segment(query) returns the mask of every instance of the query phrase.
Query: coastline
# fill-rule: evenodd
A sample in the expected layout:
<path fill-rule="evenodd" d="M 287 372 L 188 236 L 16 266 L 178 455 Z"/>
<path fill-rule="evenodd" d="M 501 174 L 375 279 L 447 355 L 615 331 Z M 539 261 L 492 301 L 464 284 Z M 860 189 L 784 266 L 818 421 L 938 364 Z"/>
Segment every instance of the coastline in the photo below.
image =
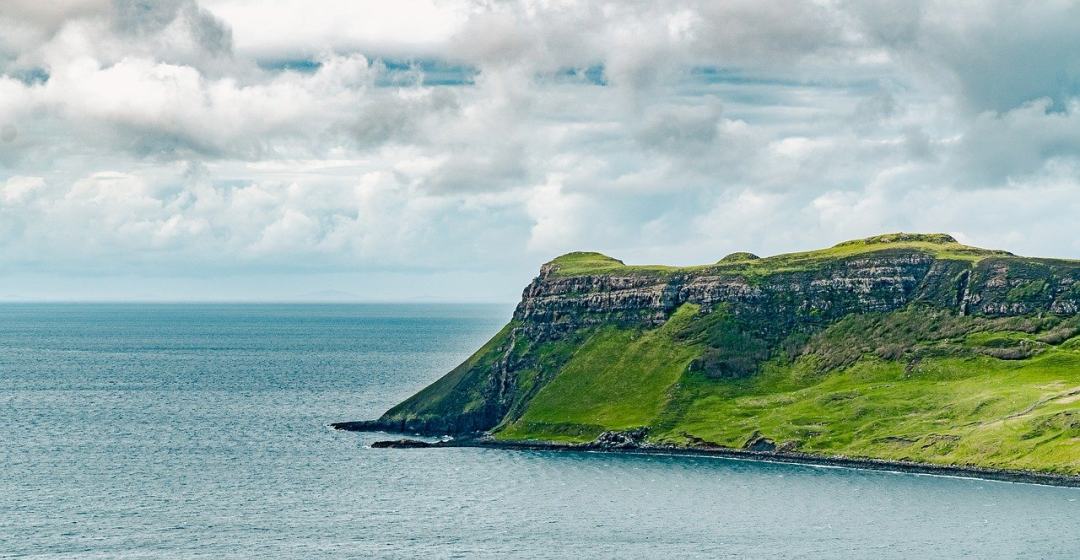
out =
<path fill-rule="evenodd" d="M 646 444 L 634 446 L 608 446 L 594 444 L 568 444 L 534 441 L 505 441 L 482 437 L 454 439 L 431 443 L 408 439 L 375 442 L 380 447 L 421 448 L 452 448 L 459 447 L 568 452 L 593 452 L 715 457 L 755 461 L 845 468 L 978 479 L 1003 482 L 1009 482 L 1080 488 L 1080 476 L 1007 469 L 1000 469 L 972 466 L 942 465 L 917 462 L 817 455 L 797 452 L 767 451 L 720 447 L 693 447 L 663 446 Z M 409 435 L 377 428 L 370 422 L 342 422 L 329 425 L 336 430 Z"/>

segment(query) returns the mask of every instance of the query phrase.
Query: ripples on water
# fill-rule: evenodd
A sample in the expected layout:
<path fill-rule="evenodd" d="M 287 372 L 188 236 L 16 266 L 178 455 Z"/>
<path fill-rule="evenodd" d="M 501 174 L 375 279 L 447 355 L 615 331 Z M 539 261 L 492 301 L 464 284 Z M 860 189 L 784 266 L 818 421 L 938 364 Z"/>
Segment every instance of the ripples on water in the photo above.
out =
<path fill-rule="evenodd" d="M 380 436 L 334 432 L 324 426 L 331 421 L 372 417 L 452 367 L 499 328 L 510 312 L 501 306 L 282 305 L 25 305 L 0 305 L 0 557 L 69 558 L 657 558 L 868 558 L 1077 558 L 1080 553 L 1080 490 L 958 479 L 703 458 L 468 449 L 372 450 L 364 446 Z"/>

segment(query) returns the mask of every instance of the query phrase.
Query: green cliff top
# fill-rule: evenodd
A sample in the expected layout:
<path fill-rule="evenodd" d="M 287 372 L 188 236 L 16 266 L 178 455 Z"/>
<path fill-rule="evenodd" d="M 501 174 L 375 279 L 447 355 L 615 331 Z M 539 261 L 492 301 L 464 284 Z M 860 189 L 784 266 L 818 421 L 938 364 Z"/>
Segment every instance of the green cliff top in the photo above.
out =
<path fill-rule="evenodd" d="M 726 263 L 739 262 L 751 260 L 759 260 L 761 257 L 749 252 L 734 252 L 722 258 L 718 263 Z"/>
<path fill-rule="evenodd" d="M 895 233 L 842 242 L 830 248 L 777 255 L 763 258 L 744 252 L 732 253 L 715 264 L 680 267 L 663 265 L 627 265 L 620 260 L 595 252 L 576 252 L 565 254 L 547 263 L 557 276 L 576 276 L 613 273 L 626 273 L 667 274 L 693 272 L 738 273 L 763 274 L 807 268 L 835 259 L 894 250 L 911 250 L 929 254 L 935 258 L 976 262 L 988 257 L 1016 257 L 1012 253 L 963 245 L 950 235 L 938 233 L 932 234 Z"/>

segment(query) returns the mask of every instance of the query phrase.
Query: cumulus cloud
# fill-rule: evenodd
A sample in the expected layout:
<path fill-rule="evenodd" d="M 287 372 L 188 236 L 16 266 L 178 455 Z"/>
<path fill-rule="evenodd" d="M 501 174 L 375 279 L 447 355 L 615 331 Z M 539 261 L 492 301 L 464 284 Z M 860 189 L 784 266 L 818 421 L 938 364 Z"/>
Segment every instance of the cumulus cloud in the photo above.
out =
<path fill-rule="evenodd" d="M 29 198 L 34 192 L 44 187 L 45 183 L 41 177 L 27 177 L 15 176 L 7 179 L 0 188 L 0 197 L 6 205 L 14 206 L 23 202 Z"/>
<path fill-rule="evenodd" d="M 464 267 L 529 276 L 536 264 L 561 251 L 598 248 L 630 261 L 708 262 L 738 248 L 763 253 L 800 249 L 893 229 L 944 230 L 976 243 L 1076 257 L 1080 251 L 1066 230 L 1080 196 L 1080 15 L 1074 2 L 1048 2 L 1020 9 L 1011 2 L 773 2 L 617 2 L 329 1 L 314 9 L 307 2 L 234 0 L 67 0 L 47 3 L 10 0 L 0 13 L 0 264 L 15 269 L 172 273 L 209 269 L 231 274 L 399 270 L 422 275 Z"/>
<path fill-rule="evenodd" d="M 660 152 L 676 154 L 699 155 L 715 142 L 720 132 L 721 107 L 718 102 L 710 103 L 707 99 L 693 105 L 670 107 L 658 107 L 649 110 L 635 134 L 639 142 L 648 149 L 653 149 Z"/>
<path fill-rule="evenodd" d="M 1063 163 L 1076 164 L 1080 148 L 1080 98 L 1071 98 L 1060 111 L 1053 111 L 1053 99 L 1040 97 L 1004 113 L 982 112 L 974 118 L 965 134 L 958 140 L 951 166 L 957 176 L 967 176 L 971 184 L 993 186 L 1010 181 L 1021 181 L 1042 174 L 1052 167 Z"/>
<path fill-rule="evenodd" d="M 1051 1 L 1023 7 L 1007 0 L 951 2 L 939 0 L 921 0 L 871 3 L 849 2 L 852 14 L 860 21 L 859 29 L 928 82 L 940 80 L 951 82 L 947 92 L 959 96 L 973 111 L 1006 111 L 1035 99 L 1047 98 L 1059 106 L 1080 93 L 1080 18 L 1080 5 L 1067 1 Z"/>
<path fill-rule="evenodd" d="M 266 59 L 295 59 L 316 56 L 328 51 L 351 52 L 362 51 L 378 56 L 436 55 L 451 35 L 458 31 L 474 8 L 467 2 L 444 2 L 436 0 L 398 0 L 390 3 L 377 0 L 324 0 L 315 8 L 306 0 L 278 0 L 269 5 L 263 0 L 203 0 L 202 4 L 212 13 L 226 21 L 231 29 L 236 49 L 251 57 Z"/>

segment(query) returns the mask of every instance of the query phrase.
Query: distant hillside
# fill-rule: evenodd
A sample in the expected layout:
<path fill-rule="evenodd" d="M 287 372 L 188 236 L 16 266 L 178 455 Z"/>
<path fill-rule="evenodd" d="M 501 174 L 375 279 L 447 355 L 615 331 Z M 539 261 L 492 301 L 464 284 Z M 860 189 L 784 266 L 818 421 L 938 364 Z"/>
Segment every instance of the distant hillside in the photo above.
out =
<path fill-rule="evenodd" d="M 366 427 L 437 434 L 487 433 L 500 440 L 584 442 L 630 434 L 644 445 L 741 448 L 1080 474 L 1080 261 L 1021 257 L 959 244 L 949 235 L 891 234 L 842 243 L 827 249 L 762 258 L 739 252 L 712 264 L 692 267 L 633 266 L 599 253 L 572 253 L 548 262 L 526 289 L 510 323 L 464 363 Z"/>

